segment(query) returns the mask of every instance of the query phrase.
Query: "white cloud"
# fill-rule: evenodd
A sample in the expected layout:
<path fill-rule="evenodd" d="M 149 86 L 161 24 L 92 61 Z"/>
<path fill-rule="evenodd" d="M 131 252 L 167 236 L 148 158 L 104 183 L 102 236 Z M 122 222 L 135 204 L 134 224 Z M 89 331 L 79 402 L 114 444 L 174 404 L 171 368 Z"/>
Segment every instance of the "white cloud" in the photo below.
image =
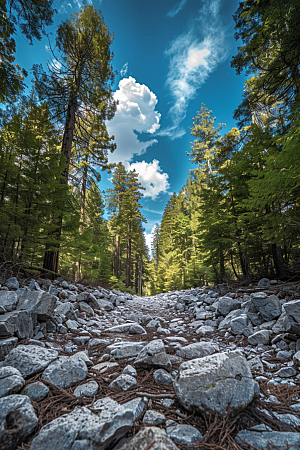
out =
<path fill-rule="evenodd" d="M 180 10 L 184 7 L 187 1 L 188 0 L 181 0 L 178 4 L 171 9 L 167 14 L 167 16 L 172 18 L 177 15 Z"/>
<path fill-rule="evenodd" d="M 135 170 L 138 174 L 138 179 L 142 186 L 146 188 L 144 192 L 144 197 L 150 197 L 153 201 L 157 198 L 160 193 L 167 193 L 170 186 L 168 182 L 169 175 L 163 172 L 159 165 L 159 161 L 154 159 L 152 162 L 148 163 L 144 161 L 140 162 L 136 162 L 131 164 L 126 164 L 126 170 Z"/>
<path fill-rule="evenodd" d="M 172 125 L 168 128 L 159 132 L 160 135 L 165 135 L 175 138 L 181 137 L 185 132 L 179 125 L 185 117 L 187 108 L 189 103 L 196 95 L 197 91 L 205 82 L 212 71 L 227 57 L 226 38 L 226 30 L 221 20 L 220 13 L 220 8 L 221 0 L 204 0 L 204 4 L 190 25 L 189 30 L 176 38 L 165 52 L 170 59 L 169 71 L 166 84 L 170 91 L 173 98 L 173 103 L 169 111 L 169 115 L 172 121 Z"/>
<path fill-rule="evenodd" d="M 148 246 L 150 257 L 151 255 L 151 247 L 154 237 L 155 232 L 157 225 L 156 223 L 152 228 L 151 232 L 149 233 L 144 232 L 145 239 L 146 241 L 146 245 Z"/>
<path fill-rule="evenodd" d="M 114 135 L 117 148 L 113 153 L 109 155 L 109 162 L 129 162 L 134 156 L 144 154 L 148 147 L 157 143 L 156 139 L 141 141 L 139 138 L 139 133 L 145 133 L 152 134 L 158 130 L 160 126 L 160 119 L 161 115 L 155 109 L 158 101 L 156 96 L 146 85 L 138 84 L 132 76 L 128 78 L 123 78 L 119 83 L 119 88 L 114 94 L 114 99 L 119 101 L 114 118 L 106 123 L 109 134 Z"/>
<path fill-rule="evenodd" d="M 120 69 L 120 73 L 121 77 L 125 77 L 128 71 L 128 62 L 126 62 L 123 66 L 121 70 Z"/>

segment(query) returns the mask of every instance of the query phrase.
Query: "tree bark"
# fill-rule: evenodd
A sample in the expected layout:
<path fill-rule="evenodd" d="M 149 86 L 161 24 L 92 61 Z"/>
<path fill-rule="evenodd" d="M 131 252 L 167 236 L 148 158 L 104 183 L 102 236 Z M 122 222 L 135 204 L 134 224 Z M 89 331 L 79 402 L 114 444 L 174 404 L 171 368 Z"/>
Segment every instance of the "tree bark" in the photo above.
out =
<path fill-rule="evenodd" d="M 126 288 L 130 287 L 131 283 L 131 238 L 129 234 L 129 225 L 128 228 L 128 232 L 127 243 L 127 247 L 126 266 Z"/>

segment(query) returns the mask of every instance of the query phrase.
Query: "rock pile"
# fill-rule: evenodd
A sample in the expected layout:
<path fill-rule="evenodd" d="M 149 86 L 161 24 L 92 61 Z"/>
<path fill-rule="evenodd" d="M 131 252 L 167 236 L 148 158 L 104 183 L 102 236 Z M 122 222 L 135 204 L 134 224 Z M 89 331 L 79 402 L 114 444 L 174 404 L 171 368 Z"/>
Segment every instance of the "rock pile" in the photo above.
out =
<path fill-rule="evenodd" d="M 44 450 L 149 449 L 183 449 L 199 443 L 217 444 L 222 448 L 247 448 L 245 443 L 262 450 L 269 444 L 280 448 L 286 444 L 293 448 L 300 443 L 300 293 L 297 285 L 281 285 L 263 278 L 256 286 L 231 292 L 224 286 L 206 287 L 170 292 L 151 297 L 139 297 L 117 291 L 71 284 L 59 278 L 52 283 L 44 280 L 32 281 L 26 286 L 19 286 L 18 279 L 10 278 L 0 288 L 0 448 L 4 450 L 25 449 Z M 227 424 L 234 418 L 237 424 L 222 440 L 219 433 L 207 429 L 207 425 Z"/>

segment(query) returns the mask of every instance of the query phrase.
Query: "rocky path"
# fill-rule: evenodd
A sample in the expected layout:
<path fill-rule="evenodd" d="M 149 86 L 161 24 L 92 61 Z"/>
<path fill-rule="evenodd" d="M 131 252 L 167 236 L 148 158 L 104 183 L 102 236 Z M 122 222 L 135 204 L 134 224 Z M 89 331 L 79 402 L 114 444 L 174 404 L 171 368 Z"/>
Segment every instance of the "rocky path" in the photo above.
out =
<path fill-rule="evenodd" d="M 61 279 L 51 282 L 40 280 L 20 286 L 18 280 L 12 278 L 0 284 L 0 450 L 102 450 L 106 449 L 131 450 L 187 449 L 220 450 L 224 449 L 295 450 L 300 448 L 300 290 L 296 283 L 282 285 L 265 279 L 243 290 L 226 286 L 204 287 L 141 298 L 115 291 L 69 284 Z"/>

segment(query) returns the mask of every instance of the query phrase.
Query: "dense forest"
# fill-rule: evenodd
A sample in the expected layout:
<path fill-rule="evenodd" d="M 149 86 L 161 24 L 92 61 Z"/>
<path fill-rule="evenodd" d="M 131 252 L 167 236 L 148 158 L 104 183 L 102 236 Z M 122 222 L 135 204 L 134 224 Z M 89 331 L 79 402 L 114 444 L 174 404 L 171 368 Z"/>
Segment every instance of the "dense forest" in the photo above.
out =
<path fill-rule="evenodd" d="M 101 12 L 88 5 L 60 24 L 57 30 L 55 48 L 46 68 L 36 64 L 33 68 L 33 84 L 31 94 L 25 95 L 27 73 L 15 62 L 16 45 L 14 37 L 17 26 L 29 42 L 40 38 L 53 19 L 52 0 L 1 0 L 0 81 L 0 127 L 0 261 L 16 261 L 29 271 L 53 277 L 60 274 L 76 281 L 109 283 L 111 287 L 140 294 L 150 294 L 211 283 L 260 277 L 292 278 L 300 275 L 300 146 L 300 41 L 299 36 L 300 4 L 295 0 L 249 0 L 241 2 L 235 14 L 236 38 L 241 45 L 230 63 L 238 74 L 246 73 L 248 77 L 240 105 L 234 113 L 238 126 L 225 133 L 209 108 L 203 104 L 195 116 L 190 128 L 192 142 L 188 156 L 193 166 L 181 191 L 172 195 L 165 208 L 161 223 L 156 225 L 150 257 L 145 241 L 143 225 L 145 221 L 140 202 L 144 192 L 135 171 L 127 171 L 121 162 L 115 165 L 108 164 L 108 153 L 115 150 L 114 137 L 109 135 L 105 123 L 114 117 L 117 105 L 113 98 L 112 85 L 115 77 L 111 47 L 113 39 Z M 110 172 L 113 187 L 106 192 L 101 191 L 101 170 Z M 53 57 L 61 64 L 53 65 Z"/>

